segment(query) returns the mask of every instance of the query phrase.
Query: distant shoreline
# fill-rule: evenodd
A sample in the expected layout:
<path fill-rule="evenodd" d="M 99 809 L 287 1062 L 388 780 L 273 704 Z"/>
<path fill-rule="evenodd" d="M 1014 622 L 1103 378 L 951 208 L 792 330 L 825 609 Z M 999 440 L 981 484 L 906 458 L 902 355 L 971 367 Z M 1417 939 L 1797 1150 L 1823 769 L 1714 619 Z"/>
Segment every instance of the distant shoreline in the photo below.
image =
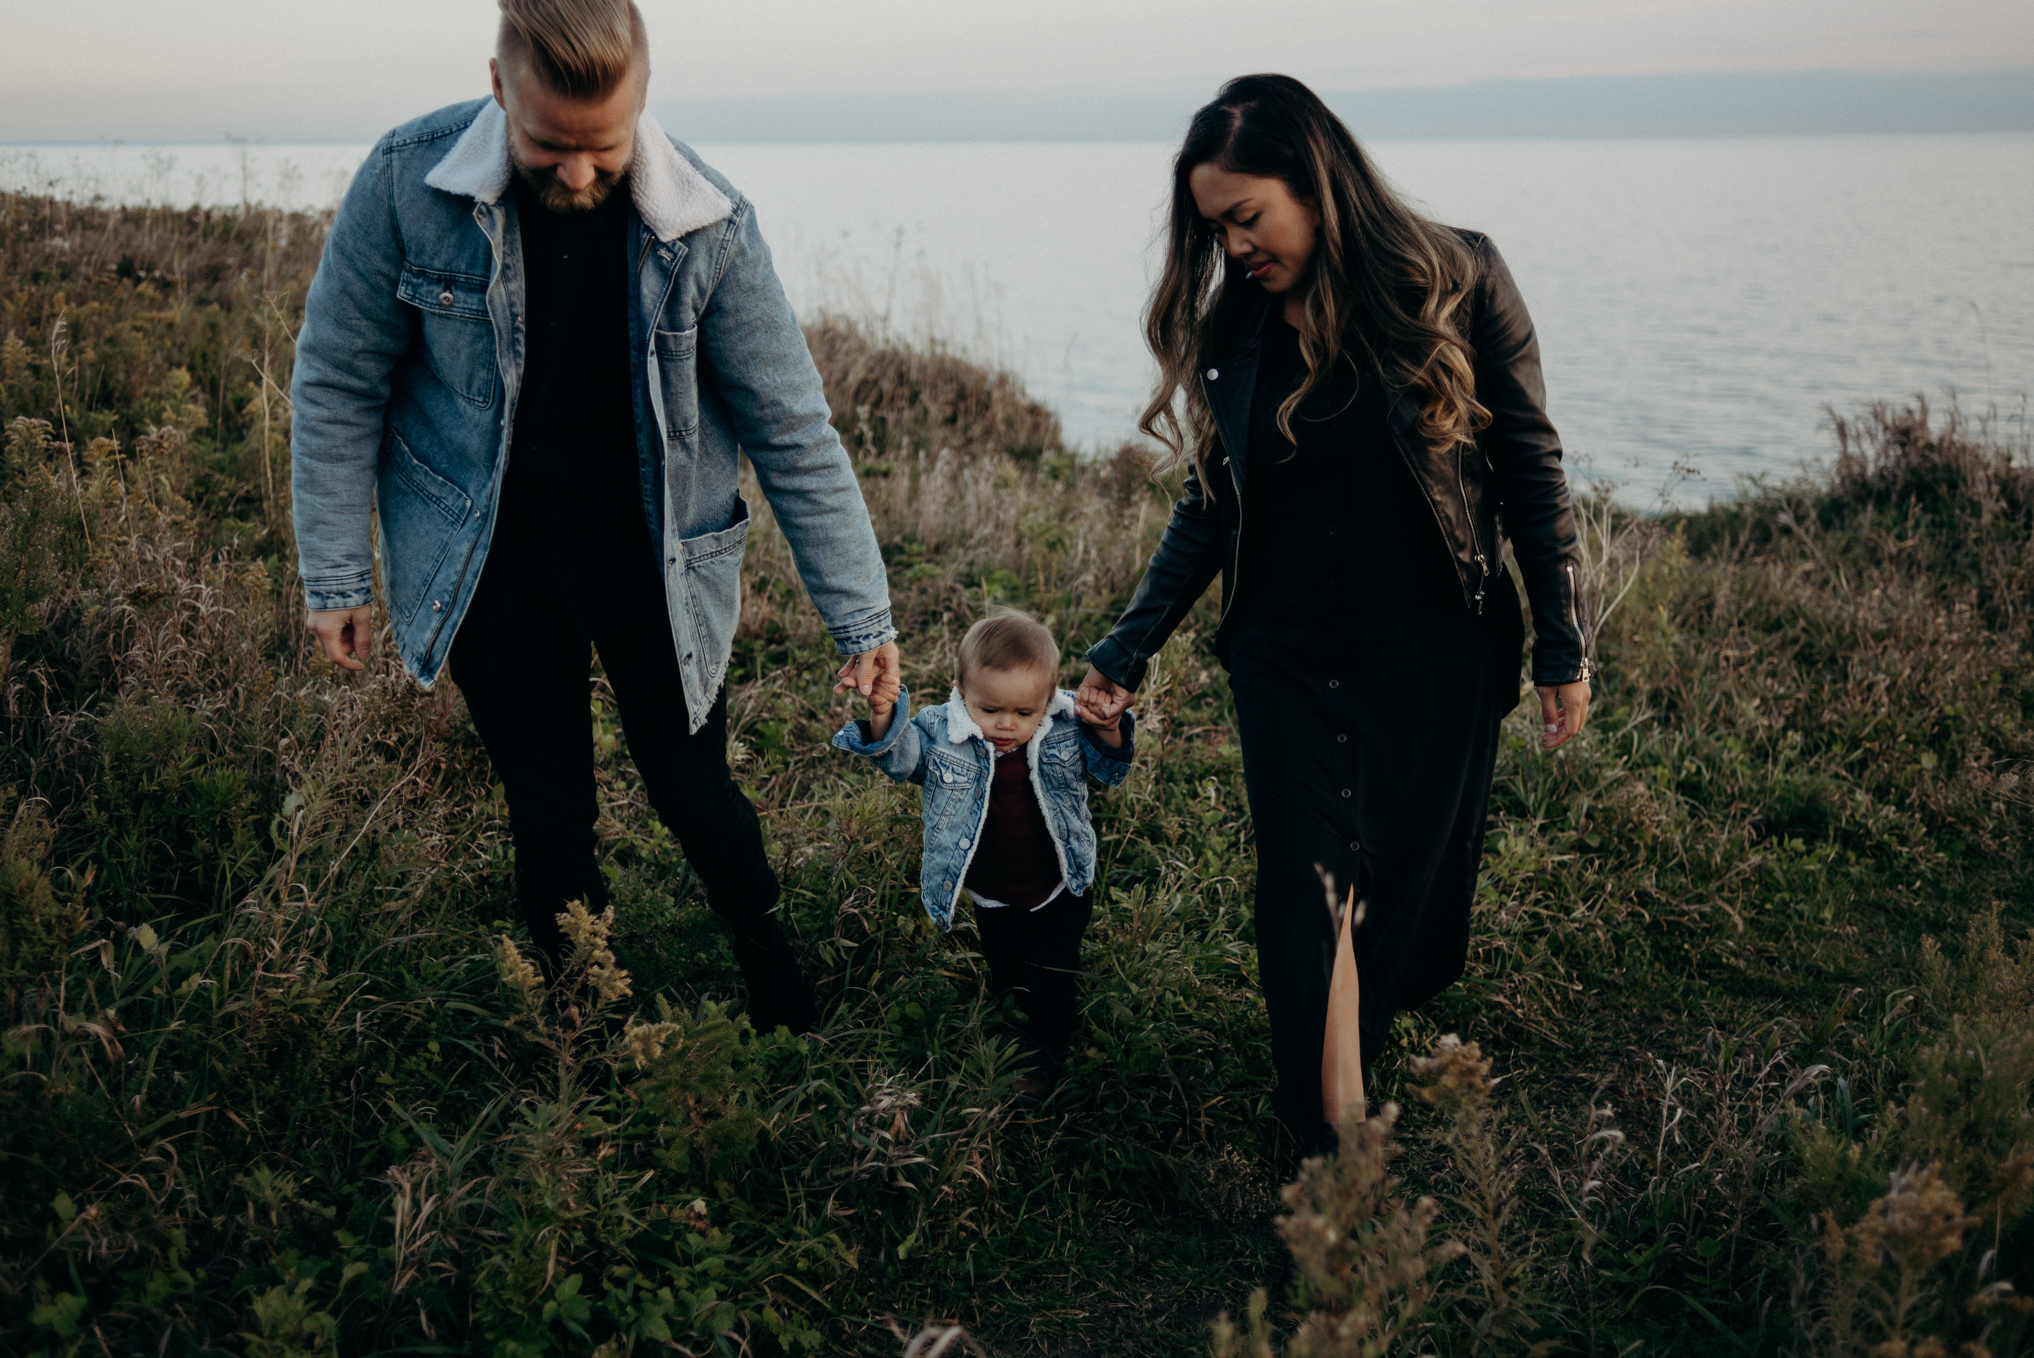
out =
<path fill-rule="evenodd" d="M 2034 127 L 2022 129 L 1958 131 L 1872 131 L 1649 134 L 1578 133 L 1548 134 L 1373 135 L 1364 138 L 1365 144 L 1392 145 L 1411 143 L 1600 143 L 1605 144 L 1702 142 L 1707 143 L 1801 141 L 1855 142 L 1877 140 L 2006 140 L 2034 138 Z M 0 140 L 0 155 L 54 151 L 221 151 L 242 150 L 262 154 L 293 150 L 368 150 L 377 137 L 311 139 L 281 138 L 150 140 L 117 137 L 65 140 Z M 973 144 L 1004 147 L 1068 145 L 1094 146 L 1170 146 L 1173 139 L 1162 137 L 1080 138 L 1065 137 L 895 138 L 790 138 L 687 135 L 685 127 L 665 122 L 667 132 L 688 144 L 706 148 L 729 147 L 953 146 Z"/>
<path fill-rule="evenodd" d="M 1453 85 L 1321 89 L 1327 103 L 1365 139 L 1646 138 L 1969 134 L 2034 132 L 2034 69 L 1935 74 L 1822 69 L 1469 81 Z M 1142 88 L 974 89 L 894 93 L 803 93 L 681 98 L 652 94 L 650 109 L 688 140 L 735 143 L 948 142 L 1106 142 L 1174 140 L 1220 81 L 1197 77 L 1145 84 Z M 0 97 L 0 146 L 142 142 L 155 145 L 210 145 L 213 130 L 230 137 L 251 124 L 266 127 L 268 140 L 304 145 L 364 142 L 422 109 L 368 101 L 342 115 L 290 115 L 241 91 L 123 97 L 118 103 L 71 106 L 26 96 Z"/>

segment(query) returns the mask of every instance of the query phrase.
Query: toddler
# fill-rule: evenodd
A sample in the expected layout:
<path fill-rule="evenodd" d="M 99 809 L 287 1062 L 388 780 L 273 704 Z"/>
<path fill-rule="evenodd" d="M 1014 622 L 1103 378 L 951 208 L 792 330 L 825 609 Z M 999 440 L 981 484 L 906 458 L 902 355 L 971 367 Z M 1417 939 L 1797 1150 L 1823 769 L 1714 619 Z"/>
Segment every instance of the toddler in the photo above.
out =
<path fill-rule="evenodd" d="M 911 714 L 908 691 L 870 696 L 871 718 L 850 722 L 833 740 L 840 748 L 872 758 L 893 779 L 920 784 L 924 833 L 922 899 L 928 915 L 947 930 L 963 890 L 975 905 L 982 950 L 996 994 L 1014 994 L 1025 1019 L 1021 1029 L 1032 1063 L 1017 1088 L 1030 1098 L 1043 1095 L 1062 1070 L 1074 1024 L 1081 939 L 1091 916 L 1097 844 L 1087 808 L 1087 776 L 1114 787 L 1126 777 L 1133 752 L 1134 719 L 1128 711 L 1106 721 L 1056 685 L 1060 651 L 1046 628 L 1021 612 L 1002 611 L 976 622 L 961 641 L 958 677 L 946 703 Z"/>

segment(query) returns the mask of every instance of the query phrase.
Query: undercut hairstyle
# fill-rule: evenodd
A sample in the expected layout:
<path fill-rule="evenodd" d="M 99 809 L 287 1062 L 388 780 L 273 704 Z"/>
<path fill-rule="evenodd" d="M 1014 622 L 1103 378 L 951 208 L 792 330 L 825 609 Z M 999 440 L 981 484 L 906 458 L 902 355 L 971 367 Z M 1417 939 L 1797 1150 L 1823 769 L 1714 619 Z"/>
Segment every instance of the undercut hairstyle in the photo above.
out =
<path fill-rule="evenodd" d="M 502 17 L 497 39 L 497 58 L 504 70 L 526 66 L 549 91 L 575 99 L 604 99 L 635 73 L 648 77 L 648 36 L 640 11 L 631 0 L 497 0 Z"/>
<path fill-rule="evenodd" d="M 1059 649 L 1049 630 L 1032 617 L 1017 610 L 998 610 L 974 623 L 963 637 L 959 651 L 959 676 L 962 683 L 979 670 L 1007 671 L 1041 669 L 1056 685 L 1060 662 Z"/>

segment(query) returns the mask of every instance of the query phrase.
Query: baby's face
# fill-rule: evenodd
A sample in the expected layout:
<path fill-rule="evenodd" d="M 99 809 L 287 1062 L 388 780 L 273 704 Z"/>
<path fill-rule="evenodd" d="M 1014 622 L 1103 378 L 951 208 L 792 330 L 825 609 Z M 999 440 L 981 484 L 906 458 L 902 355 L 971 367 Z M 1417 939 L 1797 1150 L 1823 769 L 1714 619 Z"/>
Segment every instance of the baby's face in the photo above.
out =
<path fill-rule="evenodd" d="M 1014 749 L 1028 742 L 1036 731 L 1055 692 L 1055 676 L 1043 669 L 1030 668 L 1015 670 L 978 669 L 958 685 L 969 713 L 998 752 Z"/>

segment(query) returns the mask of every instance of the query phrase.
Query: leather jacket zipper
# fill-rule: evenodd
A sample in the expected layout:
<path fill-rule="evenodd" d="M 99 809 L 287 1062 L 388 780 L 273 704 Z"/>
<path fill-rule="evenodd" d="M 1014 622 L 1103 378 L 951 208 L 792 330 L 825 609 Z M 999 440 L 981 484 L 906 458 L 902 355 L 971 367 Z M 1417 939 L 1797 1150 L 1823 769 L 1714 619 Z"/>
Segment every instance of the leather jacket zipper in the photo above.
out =
<path fill-rule="evenodd" d="M 1221 460 L 1228 473 L 1237 506 L 1237 525 L 1234 549 L 1230 555 L 1228 571 L 1230 577 L 1223 592 L 1223 607 L 1217 623 L 1217 634 L 1225 624 L 1234 601 L 1240 594 L 1240 564 L 1242 557 L 1244 513 L 1241 487 L 1235 476 L 1233 459 L 1225 453 Z"/>
<path fill-rule="evenodd" d="M 1482 548 L 1475 520 L 1475 514 L 1467 493 L 1461 470 L 1463 447 L 1472 445 L 1457 445 L 1457 470 L 1458 492 L 1461 496 L 1466 522 L 1471 538 L 1474 558 L 1480 569 L 1481 573 L 1474 601 L 1476 613 L 1482 614 L 1491 568 Z"/>
<path fill-rule="evenodd" d="M 1578 681 L 1586 682 L 1591 678 L 1590 649 L 1589 640 L 1579 625 L 1578 606 L 1579 595 L 1576 582 L 1575 569 L 1573 563 L 1563 563 L 1568 590 L 1568 618 L 1572 629 L 1575 633 L 1581 654 Z"/>

